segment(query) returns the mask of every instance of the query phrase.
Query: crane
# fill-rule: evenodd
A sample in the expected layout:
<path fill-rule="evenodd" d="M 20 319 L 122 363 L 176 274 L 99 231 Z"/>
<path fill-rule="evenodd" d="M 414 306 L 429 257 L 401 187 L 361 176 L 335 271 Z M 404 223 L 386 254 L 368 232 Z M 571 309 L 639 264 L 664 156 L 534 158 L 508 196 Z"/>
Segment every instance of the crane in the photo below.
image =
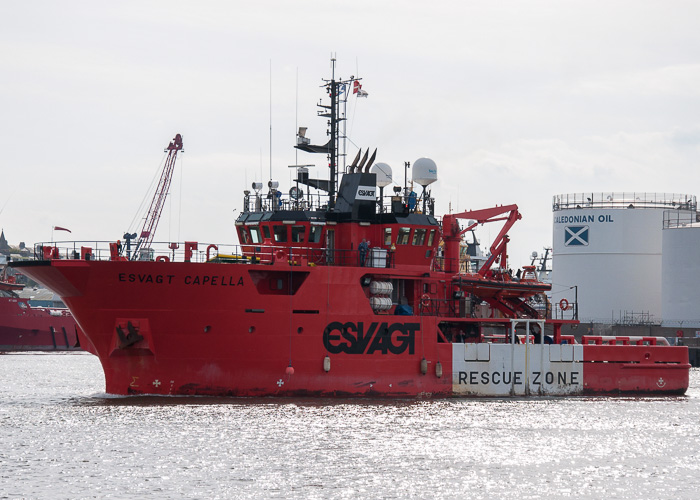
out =
<path fill-rule="evenodd" d="M 443 238 L 445 242 L 445 254 L 446 270 L 457 272 L 459 268 L 459 245 L 463 234 L 471 230 L 479 224 L 483 224 L 488 222 L 505 221 L 504 226 L 499 233 L 490 248 L 491 255 L 477 273 L 484 278 L 495 261 L 500 263 L 502 267 L 506 267 L 507 254 L 506 250 L 509 239 L 507 233 L 516 221 L 522 219 L 517 205 L 512 205 L 500 206 L 479 210 L 467 211 L 455 214 L 446 214 L 443 218 Z M 456 219 L 474 219 L 467 228 L 462 231 Z"/>
<path fill-rule="evenodd" d="M 130 256 L 130 260 L 138 260 L 139 256 L 139 250 L 143 248 L 149 248 L 153 240 L 165 201 L 169 192 L 174 168 L 178 152 L 182 150 L 183 146 L 182 138 L 180 134 L 176 134 L 175 138 L 170 142 L 168 146 L 164 151 L 168 153 L 160 178 L 159 182 L 147 213 L 140 233 L 133 252 Z"/>

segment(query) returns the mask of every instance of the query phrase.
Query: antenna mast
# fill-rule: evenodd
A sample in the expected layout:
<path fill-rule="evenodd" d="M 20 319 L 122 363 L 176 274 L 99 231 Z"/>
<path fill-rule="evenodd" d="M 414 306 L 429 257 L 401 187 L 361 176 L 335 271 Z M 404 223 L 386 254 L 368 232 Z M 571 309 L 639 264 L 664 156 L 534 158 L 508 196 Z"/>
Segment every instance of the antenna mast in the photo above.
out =
<path fill-rule="evenodd" d="M 338 104 L 338 83 L 335 79 L 335 66 L 336 60 L 334 56 L 331 58 L 332 68 L 332 78 L 330 82 L 331 113 L 330 120 L 330 133 L 331 139 L 329 145 L 330 188 L 329 195 L 329 209 L 332 210 L 335 204 L 337 175 L 338 122 L 337 124 Z"/>
<path fill-rule="evenodd" d="M 343 100 L 347 100 L 348 89 L 353 82 L 360 79 L 352 76 L 348 80 L 336 79 L 335 74 L 335 66 L 336 60 L 335 55 L 331 53 L 331 63 L 332 75 L 330 80 L 325 80 L 324 86 L 330 98 L 330 105 L 318 104 L 318 116 L 328 118 L 329 128 L 328 132 L 329 140 L 325 145 L 312 145 L 305 135 L 306 127 L 300 127 L 297 137 L 297 149 L 311 153 L 322 153 L 328 156 L 330 176 L 329 181 L 315 179 L 305 182 L 311 186 L 327 191 L 329 195 L 328 210 L 334 209 L 337 187 L 339 156 L 340 122 L 345 120 L 345 110 L 340 108 L 341 95 L 344 94 Z"/>

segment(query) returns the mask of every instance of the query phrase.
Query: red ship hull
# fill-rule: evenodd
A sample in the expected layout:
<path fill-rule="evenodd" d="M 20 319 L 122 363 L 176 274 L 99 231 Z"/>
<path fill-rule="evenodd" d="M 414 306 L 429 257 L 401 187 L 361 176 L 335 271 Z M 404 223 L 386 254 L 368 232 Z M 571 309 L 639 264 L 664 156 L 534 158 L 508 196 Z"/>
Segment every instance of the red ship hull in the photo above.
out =
<path fill-rule="evenodd" d="M 370 269 L 358 267 L 291 267 L 286 261 L 273 264 L 244 264 L 50 260 L 23 267 L 22 272 L 56 290 L 70 308 L 103 364 L 109 394 L 192 394 L 238 396 L 303 395 L 326 396 L 498 396 L 536 394 L 683 394 L 688 387 L 689 367 L 686 348 L 662 346 L 613 346 L 571 345 L 572 355 L 552 353 L 567 346 L 451 343 L 443 340 L 437 326 L 441 318 L 426 311 L 416 315 L 376 314 L 369 305 L 367 293 L 360 284 Z M 473 345 L 490 349 L 488 359 L 470 359 L 466 353 Z M 428 280 L 421 274 L 402 273 L 405 279 Z M 295 293 L 282 293 L 292 285 Z"/>
<path fill-rule="evenodd" d="M 79 349 L 79 344 L 76 327 L 76 323 L 72 316 L 67 310 L 29 306 L 28 300 L 14 297 L 0 297 L 0 351 L 39 351 L 70 350 Z"/>

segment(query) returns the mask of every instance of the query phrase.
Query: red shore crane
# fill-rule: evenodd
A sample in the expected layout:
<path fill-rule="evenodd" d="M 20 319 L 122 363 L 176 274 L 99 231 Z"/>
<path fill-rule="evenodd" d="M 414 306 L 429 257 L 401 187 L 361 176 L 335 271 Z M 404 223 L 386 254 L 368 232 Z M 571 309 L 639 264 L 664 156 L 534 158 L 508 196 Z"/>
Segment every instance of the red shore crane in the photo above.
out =
<path fill-rule="evenodd" d="M 143 248 L 149 248 L 153 240 L 159 221 L 171 184 L 174 167 L 178 152 L 182 150 L 183 146 L 182 138 L 180 134 L 176 134 L 175 138 L 170 142 L 168 146 L 164 151 L 168 153 L 156 191 L 150 205 L 133 252 L 129 258 L 136 261 L 139 257 L 139 250 Z"/>

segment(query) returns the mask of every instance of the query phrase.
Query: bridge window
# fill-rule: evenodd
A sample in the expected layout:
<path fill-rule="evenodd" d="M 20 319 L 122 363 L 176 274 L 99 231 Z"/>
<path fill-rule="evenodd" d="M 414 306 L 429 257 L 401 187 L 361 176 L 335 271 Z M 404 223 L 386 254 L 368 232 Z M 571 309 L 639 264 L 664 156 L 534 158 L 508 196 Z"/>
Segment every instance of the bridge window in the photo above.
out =
<path fill-rule="evenodd" d="M 251 240 L 253 244 L 257 244 L 261 243 L 260 230 L 258 226 L 254 226 L 249 228 L 250 232 Z"/>
<path fill-rule="evenodd" d="M 275 242 L 286 242 L 287 240 L 287 226 L 283 225 L 275 225 L 274 227 L 273 225 L 274 236 Z"/>
<path fill-rule="evenodd" d="M 426 229 L 422 228 L 417 228 L 414 230 L 414 234 L 412 244 L 418 246 L 423 245 L 424 241 L 425 241 Z"/>
<path fill-rule="evenodd" d="M 262 226 L 263 231 L 264 239 L 269 240 L 271 237 L 270 229 L 269 226 L 265 225 Z"/>
<path fill-rule="evenodd" d="M 244 227 L 240 227 L 239 230 L 239 239 L 242 245 L 243 244 L 250 244 L 250 238 L 247 229 Z"/>
<path fill-rule="evenodd" d="M 390 228 L 385 228 L 384 233 L 384 245 L 389 246 L 391 245 L 391 238 L 392 228 L 388 227 Z"/>
<path fill-rule="evenodd" d="M 309 242 L 312 243 L 317 243 L 321 241 L 322 227 L 323 226 L 314 226 L 316 225 L 310 227 Z"/>
<path fill-rule="evenodd" d="M 434 241 L 435 230 L 433 229 L 431 229 L 429 233 L 427 244 L 428 246 L 432 246 Z"/>
<path fill-rule="evenodd" d="M 400 228 L 399 229 L 399 233 L 397 239 L 397 244 L 401 245 L 405 245 L 409 243 L 410 231 L 412 230 L 408 227 L 402 227 Z"/>
<path fill-rule="evenodd" d="M 291 241 L 294 242 L 304 242 L 304 240 L 305 226 L 301 225 L 294 225 L 293 227 L 292 225 Z"/>

